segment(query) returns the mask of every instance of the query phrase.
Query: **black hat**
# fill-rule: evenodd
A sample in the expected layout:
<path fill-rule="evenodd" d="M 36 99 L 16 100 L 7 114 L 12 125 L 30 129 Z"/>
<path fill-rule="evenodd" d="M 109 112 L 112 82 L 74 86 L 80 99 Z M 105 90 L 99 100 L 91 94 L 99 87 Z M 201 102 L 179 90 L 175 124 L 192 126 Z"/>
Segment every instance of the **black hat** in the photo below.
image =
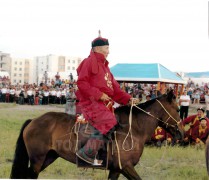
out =
<path fill-rule="evenodd" d="M 98 46 L 110 45 L 109 44 L 108 39 L 104 38 L 101 37 L 101 33 L 99 29 L 99 37 L 98 37 L 92 41 L 92 48 Z"/>
<path fill-rule="evenodd" d="M 206 119 L 207 118 L 203 117 L 199 119 L 199 121 L 206 120 Z"/>
<path fill-rule="evenodd" d="M 201 107 L 197 109 L 197 111 L 200 110 L 204 113 L 206 111 Z"/>

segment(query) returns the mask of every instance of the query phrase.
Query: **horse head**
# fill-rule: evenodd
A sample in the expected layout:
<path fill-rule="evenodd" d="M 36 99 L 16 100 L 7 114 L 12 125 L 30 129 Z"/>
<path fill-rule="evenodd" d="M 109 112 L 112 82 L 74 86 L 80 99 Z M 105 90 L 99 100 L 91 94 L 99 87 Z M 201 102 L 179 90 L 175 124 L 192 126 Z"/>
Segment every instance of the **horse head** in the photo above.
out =
<path fill-rule="evenodd" d="M 159 104 L 162 108 L 160 113 L 161 113 L 160 119 L 162 120 L 160 122 L 159 120 L 159 125 L 169 132 L 173 137 L 174 139 L 174 141 L 183 139 L 183 132 L 184 132 L 180 122 L 179 109 L 176 101 L 176 97 L 173 91 L 174 90 L 171 90 L 165 95 L 158 99 L 157 100 Z"/>

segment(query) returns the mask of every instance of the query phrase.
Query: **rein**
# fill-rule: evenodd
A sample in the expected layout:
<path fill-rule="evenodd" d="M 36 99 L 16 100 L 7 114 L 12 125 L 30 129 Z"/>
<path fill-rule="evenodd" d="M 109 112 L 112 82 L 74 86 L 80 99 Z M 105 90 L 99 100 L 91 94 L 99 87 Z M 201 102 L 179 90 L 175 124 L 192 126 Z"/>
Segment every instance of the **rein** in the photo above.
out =
<path fill-rule="evenodd" d="M 133 149 L 133 139 L 131 127 L 132 127 L 132 108 L 135 107 L 143 112 L 148 115 L 158 120 L 159 121 L 163 122 L 163 123 L 167 125 L 165 126 L 169 126 L 176 127 L 173 125 L 168 123 L 168 121 L 170 118 L 174 120 L 176 123 L 177 125 L 178 123 L 178 121 L 174 118 L 173 117 L 166 109 L 160 101 L 156 99 L 156 100 L 161 106 L 168 115 L 169 116 L 167 120 L 165 121 L 167 122 L 165 122 L 157 117 L 153 115 L 149 112 L 148 112 L 137 106 L 135 105 L 137 104 L 133 104 L 133 100 L 132 102 L 129 116 L 129 130 L 122 144 L 122 147 L 124 151 L 129 151 Z M 129 135 L 130 133 L 131 141 L 131 148 L 127 149 L 125 147 L 125 143 Z"/>
<path fill-rule="evenodd" d="M 135 105 L 132 105 L 135 107 L 148 115 L 158 120 L 159 121 L 164 122 L 162 123 L 166 124 L 167 127 L 168 125 L 174 127 L 176 126 L 173 125 L 168 123 L 168 121 L 170 118 L 174 120 L 176 123 L 177 125 L 178 123 L 178 121 L 174 118 L 172 116 L 166 109 L 160 101 L 156 99 L 156 100 L 161 106 L 168 115 L 169 116 L 167 120 L 165 121 L 167 122 L 165 122 L 157 117 L 151 114 L 149 113 L 151 112 L 148 112 L 139 107 Z M 130 112 L 131 114 L 132 112 L 132 107 Z"/>
<path fill-rule="evenodd" d="M 170 118 L 174 120 L 176 123 L 177 125 L 178 123 L 178 121 L 174 118 L 173 117 L 166 109 L 159 100 L 156 99 L 156 100 L 161 106 L 169 116 L 167 120 L 166 121 L 166 122 L 163 123 L 166 123 L 166 125 L 169 125 L 167 122 L 169 120 Z M 170 126 L 174 127 L 174 126 L 170 124 L 171 125 Z"/>

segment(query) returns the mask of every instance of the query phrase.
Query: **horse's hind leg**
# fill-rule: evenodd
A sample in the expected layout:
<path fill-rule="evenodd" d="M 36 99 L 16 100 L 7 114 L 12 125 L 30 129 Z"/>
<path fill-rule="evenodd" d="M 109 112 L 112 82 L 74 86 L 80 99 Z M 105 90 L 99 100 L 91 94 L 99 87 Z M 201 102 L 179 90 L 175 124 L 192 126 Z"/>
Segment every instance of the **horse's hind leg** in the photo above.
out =
<path fill-rule="evenodd" d="M 37 179 L 39 174 L 41 171 L 42 166 L 44 162 L 46 156 L 44 155 L 42 156 L 36 156 L 36 158 L 30 158 L 30 166 L 28 170 L 28 176 L 27 178 L 33 179 Z"/>
<path fill-rule="evenodd" d="M 56 152 L 52 150 L 48 152 L 47 155 L 37 156 L 35 157 L 37 158 L 31 158 L 30 161 L 30 168 L 28 170 L 28 174 L 27 172 L 28 176 L 27 177 L 31 179 L 35 179 L 38 178 L 39 173 L 52 163 L 56 160 L 58 156 Z"/>
<path fill-rule="evenodd" d="M 41 172 L 43 170 L 51 164 L 59 157 L 57 153 L 53 150 L 50 150 L 47 154 L 44 162 L 41 168 Z"/>
<path fill-rule="evenodd" d="M 37 179 L 38 177 L 38 173 L 36 173 L 32 167 L 29 167 L 27 171 L 27 178 L 30 179 Z"/>
<path fill-rule="evenodd" d="M 138 175 L 133 166 L 129 165 L 131 166 L 128 165 L 127 166 L 123 168 L 121 173 L 128 179 L 131 180 L 141 180 L 140 176 Z"/>
<path fill-rule="evenodd" d="M 112 170 L 109 171 L 108 180 L 117 180 L 119 178 L 120 174 L 119 172 Z"/>

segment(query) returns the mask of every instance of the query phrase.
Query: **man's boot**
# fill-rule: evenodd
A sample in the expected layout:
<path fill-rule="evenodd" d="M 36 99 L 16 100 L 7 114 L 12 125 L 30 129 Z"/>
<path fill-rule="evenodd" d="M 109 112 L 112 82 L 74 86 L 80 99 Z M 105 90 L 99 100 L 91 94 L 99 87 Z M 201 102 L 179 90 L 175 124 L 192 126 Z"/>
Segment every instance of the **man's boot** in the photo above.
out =
<path fill-rule="evenodd" d="M 88 139 L 87 143 L 79 150 L 76 153 L 77 156 L 84 161 L 90 164 L 95 165 L 102 165 L 102 160 L 97 160 L 96 157 L 99 150 L 103 147 L 105 142 L 104 141 L 103 135 L 99 133 L 98 135 L 98 133 L 96 134 L 91 135 L 90 139 Z"/>

